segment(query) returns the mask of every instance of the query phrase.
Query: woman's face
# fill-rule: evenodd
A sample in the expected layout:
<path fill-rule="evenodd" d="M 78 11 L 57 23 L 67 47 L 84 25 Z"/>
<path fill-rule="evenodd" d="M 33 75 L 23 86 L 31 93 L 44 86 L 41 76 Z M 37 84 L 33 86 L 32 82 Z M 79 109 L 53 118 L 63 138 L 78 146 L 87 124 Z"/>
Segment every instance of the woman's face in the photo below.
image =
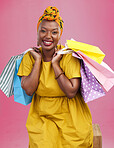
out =
<path fill-rule="evenodd" d="M 48 50 L 55 49 L 56 46 L 60 38 L 60 28 L 58 24 L 56 23 L 58 22 L 53 21 L 49 21 L 43 20 L 39 27 L 38 34 L 38 44 L 41 45 L 44 50 Z"/>

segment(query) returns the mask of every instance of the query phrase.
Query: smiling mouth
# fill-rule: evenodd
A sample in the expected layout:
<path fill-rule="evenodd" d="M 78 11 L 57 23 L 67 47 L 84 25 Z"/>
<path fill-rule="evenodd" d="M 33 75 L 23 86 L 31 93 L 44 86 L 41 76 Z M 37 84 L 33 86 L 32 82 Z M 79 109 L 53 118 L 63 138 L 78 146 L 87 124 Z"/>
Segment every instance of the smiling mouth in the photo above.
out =
<path fill-rule="evenodd" d="M 45 46 L 49 46 L 52 45 L 53 42 L 51 41 L 43 41 L 43 43 Z"/>

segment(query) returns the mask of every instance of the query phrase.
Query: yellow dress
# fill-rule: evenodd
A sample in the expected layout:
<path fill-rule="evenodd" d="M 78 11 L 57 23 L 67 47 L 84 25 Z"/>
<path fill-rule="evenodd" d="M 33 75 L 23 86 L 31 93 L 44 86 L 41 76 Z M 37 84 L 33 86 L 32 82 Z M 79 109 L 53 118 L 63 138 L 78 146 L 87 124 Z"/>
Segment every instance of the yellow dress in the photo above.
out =
<path fill-rule="evenodd" d="M 79 92 L 77 94 L 74 98 L 71 99 L 67 98 L 63 91 L 60 88 L 55 77 L 54 71 L 52 67 L 51 62 L 45 62 L 42 60 L 41 70 L 38 87 L 33 97 L 26 125 L 28 131 L 29 137 L 29 148 L 92 148 L 93 146 L 93 137 L 92 122 L 91 115 L 89 109 L 87 105 L 84 101 Z M 76 77 L 80 77 L 80 65 L 79 61 L 70 54 L 66 54 L 68 55 L 63 55 L 63 57 L 60 62 L 60 66 L 65 73 L 66 76 L 70 79 Z M 19 76 L 28 76 L 31 72 L 34 64 L 34 60 L 29 51 L 27 54 L 25 54 L 21 63 L 18 73 Z"/>

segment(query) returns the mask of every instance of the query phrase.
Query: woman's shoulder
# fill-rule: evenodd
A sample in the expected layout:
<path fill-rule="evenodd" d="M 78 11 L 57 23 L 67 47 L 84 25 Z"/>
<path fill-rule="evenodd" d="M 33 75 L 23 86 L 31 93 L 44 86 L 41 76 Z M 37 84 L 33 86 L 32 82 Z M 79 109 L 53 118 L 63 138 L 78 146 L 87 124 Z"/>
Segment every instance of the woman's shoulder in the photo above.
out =
<path fill-rule="evenodd" d="M 25 55 L 24 55 L 22 60 L 25 62 L 30 62 L 34 63 L 34 59 L 31 54 L 29 50 Z"/>
<path fill-rule="evenodd" d="M 62 57 L 63 61 L 69 61 L 73 58 L 72 53 L 68 53 L 70 54 L 63 54 L 63 59 Z"/>
<path fill-rule="evenodd" d="M 67 53 L 69 54 L 64 54 L 62 59 L 65 64 L 70 62 L 71 63 L 80 63 L 80 60 L 72 55 L 72 53 Z"/>
<path fill-rule="evenodd" d="M 60 62 L 60 66 L 63 70 L 64 71 L 66 76 L 70 79 L 76 77 L 81 77 L 80 72 L 80 60 L 72 56 L 72 53 L 68 53 L 70 54 L 64 54 Z"/>
<path fill-rule="evenodd" d="M 67 61 L 65 60 L 69 61 L 72 57 L 72 54 L 70 53 L 66 54 L 63 54 L 62 61 Z M 61 45 L 57 45 L 57 49 L 58 51 L 64 48 L 66 46 Z M 66 48 L 66 50 L 67 50 L 67 49 Z"/>

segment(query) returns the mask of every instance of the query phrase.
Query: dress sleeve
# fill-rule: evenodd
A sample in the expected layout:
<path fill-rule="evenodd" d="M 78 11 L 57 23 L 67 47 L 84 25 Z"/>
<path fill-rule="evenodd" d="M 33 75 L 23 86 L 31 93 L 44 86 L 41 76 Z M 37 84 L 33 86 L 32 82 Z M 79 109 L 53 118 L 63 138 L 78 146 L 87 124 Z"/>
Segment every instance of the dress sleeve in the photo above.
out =
<path fill-rule="evenodd" d="M 80 63 L 79 59 L 76 58 L 71 55 L 73 54 L 65 54 L 67 55 L 63 55 L 62 61 L 60 65 L 61 65 L 62 68 L 65 73 L 65 74 L 69 79 L 74 78 L 81 77 L 80 70 Z"/>
<path fill-rule="evenodd" d="M 27 52 L 23 57 L 23 58 L 20 65 L 17 75 L 20 76 L 28 76 L 31 72 L 34 64 L 34 60 L 31 54 L 29 53 L 31 52 Z"/>

